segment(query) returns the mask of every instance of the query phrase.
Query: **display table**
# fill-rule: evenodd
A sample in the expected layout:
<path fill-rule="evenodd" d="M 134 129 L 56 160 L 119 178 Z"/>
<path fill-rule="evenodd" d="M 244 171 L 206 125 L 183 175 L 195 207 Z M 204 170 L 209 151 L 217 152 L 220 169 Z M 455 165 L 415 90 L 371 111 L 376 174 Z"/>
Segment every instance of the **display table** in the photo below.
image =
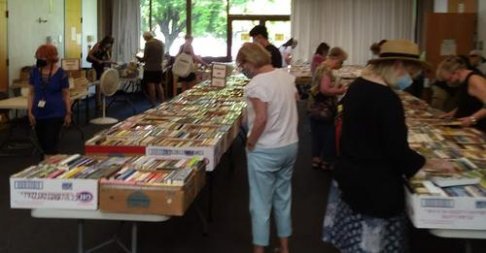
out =
<path fill-rule="evenodd" d="M 4 109 L 15 110 L 15 117 L 18 118 L 17 110 L 27 110 L 28 104 L 28 98 L 23 96 L 18 96 L 0 100 L 0 109 Z M 78 107 L 77 122 L 79 122 L 79 101 L 88 96 L 88 92 L 83 90 L 84 91 L 71 91 L 71 95 L 70 97 L 72 101 L 72 106 L 73 108 L 76 104 Z M 0 143 L 0 150 L 10 143 L 15 142 L 13 139 L 13 130 L 17 129 L 19 122 L 15 119 L 14 126 L 10 125 L 8 130 L 8 134 L 5 140 Z M 40 147 L 33 136 L 29 136 L 27 142 L 31 144 L 36 149 L 40 151 Z M 73 126 L 80 134 L 82 141 L 84 141 L 84 133 L 78 125 L 73 121 Z M 86 115 L 88 115 L 88 104 L 86 104 Z M 23 139 L 20 141 L 24 142 Z"/>
<path fill-rule="evenodd" d="M 443 229 L 430 229 L 429 232 L 433 235 L 444 238 L 452 238 L 465 239 L 465 253 L 472 253 L 472 247 L 470 241 L 470 239 L 486 239 L 486 230 L 463 230 Z"/>
<path fill-rule="evenodd" d="M 121 247 L 127 253 L 137 253 L 137 222 L 163 222 L 169 220 L 169 216 L 143 214 L 131 214 L 109 213 L 103 213 L 98 210 L 90 211 L 92 210 L 78 210 L 56 209 L 33 209 L 31 212 L 32 217 L 39 218 L 62 219 L 74 219 L 78 220 L 78 244 L 77 253 L 90 253 L 102 248 L 112 243 L 115 243 Z M 95 247 L 85 251 L 83 243 L 84 223 L 85 220 L 104 220 L 127 221 L 132 222 L 131 231 L 131 250 L 126 247 L 115 234 L 113 238 Z"/>

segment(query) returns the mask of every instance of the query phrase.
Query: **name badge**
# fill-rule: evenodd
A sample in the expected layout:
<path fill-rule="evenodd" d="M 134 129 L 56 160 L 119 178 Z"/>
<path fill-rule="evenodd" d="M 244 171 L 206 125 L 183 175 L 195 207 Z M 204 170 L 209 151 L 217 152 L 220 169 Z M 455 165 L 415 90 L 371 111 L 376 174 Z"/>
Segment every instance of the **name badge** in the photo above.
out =
<path fill-rule="evenodd" d="M 39 100 L 38 105 L 39 108 L 44 108 L 45 107 L 46 101 L 44 100 Z"/>

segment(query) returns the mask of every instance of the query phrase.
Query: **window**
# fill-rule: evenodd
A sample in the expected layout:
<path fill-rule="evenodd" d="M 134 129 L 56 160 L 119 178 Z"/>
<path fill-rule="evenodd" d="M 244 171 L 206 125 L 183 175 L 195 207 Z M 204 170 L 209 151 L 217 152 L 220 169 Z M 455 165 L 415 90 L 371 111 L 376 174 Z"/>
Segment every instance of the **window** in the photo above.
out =
<path fill-rule="evenodd" d="M 192 34 L 194 38 L 193 45 L 195 53 L 203 56 L 224 57 L 227 53 L 227 4 L 225 0 L 192 0 L 191 14 L 192 26 Z"/>
<path fill-rule="evenodd" d="M 141 0 L 142 22 L 142 31 L 150 31 L 154 32 L 156 38 L 159 39 L 165 43 L 165 50 L 169 52 L 172 55 L 177 54 L 179 47 L 184 41 L 184 36 L 186 32 L 186 0 Z M 144 45 L 143 39 L 141 36 L 141 45 Z"/>
<path fill-rule="evenodd" d="M 229 0 L 230 6 L 229 14 L 250 15 L 290 15 L 291 11 L 291 0 Z"/>
<path fill-rule="evenodd" d="M 227 60 L 231 60 L 230 56 L 235 56 L 242 43 L 251 40 L 248 36 L 248 31 L 257 24 L 264 24 L 269 27 L 270 41 L 278 46 L 285 42 L 290 36 L 290 18 L 291 0 L 140 0 L 141 5 L 142 31 L 153 31 L 157 38 L 165 43 L 167 52 L 173 56 L 177 54 L 180 46 L 184 43 L 184 35 L 189 32 L 194 38 L 193 45 L 195 53 L 202 56 L 223 57 Z M 145 44 L 141 36 L 141 45 Z M 190 2 L 190 9 L 185 5 Z"/>

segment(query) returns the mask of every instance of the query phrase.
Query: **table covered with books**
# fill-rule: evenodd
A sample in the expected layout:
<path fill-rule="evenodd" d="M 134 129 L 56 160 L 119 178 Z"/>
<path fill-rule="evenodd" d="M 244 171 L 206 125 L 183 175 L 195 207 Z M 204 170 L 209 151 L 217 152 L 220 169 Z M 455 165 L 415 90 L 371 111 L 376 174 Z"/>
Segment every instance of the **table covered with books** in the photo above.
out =
<path fill-rule="evenodd" d="M 439 117 L 443 112 L 431 108 L 424 102 L 402 91 L 400 95 L 406 111 L 406 119 L 409 130 L 409 142 L 411 147 L 428 159 L 441 159 L 454 169 L 447 172 L 430 171 L 426 170 L 411 178 L 406 184 L 407 213 L 414 226 L 418 228 L 430 229 L 431 233 L 443 237 L 466 238 L 486 238 L 486 135 L 477 129 L 461 127 L 459 121 L 453 120 L 446 120 Z"/>
<path fill-rule="evenodd" d="M 213 171 L 223 154 L 227 151 L 238 134 L 245 105 L 243 98 L 243 87 L 247 81 L 240 78 L 231 78 L 226 87 L 210 87 L 207 82 L 200 84 L 169 101 L 138 115 L 133 116 L 97 134 L 85 143 L 86 155 L 57 155 L 11 176 L 10 181 L 11 208 L 33 209 L 32 216 L 42 218 L 98 219 L 130 220 L 134 221 L 132 228 L 132 252 L 136 252 L 136 221 L 165 221 L 171 216 L 180 216 L 184 214 L 206 183 L 206 171 Z M 79 233 L 78 252 L 83 252 L 82 237 L 82 222 L 78 228 Z M 116 241 L 127 253 L 129 249 Z"/>

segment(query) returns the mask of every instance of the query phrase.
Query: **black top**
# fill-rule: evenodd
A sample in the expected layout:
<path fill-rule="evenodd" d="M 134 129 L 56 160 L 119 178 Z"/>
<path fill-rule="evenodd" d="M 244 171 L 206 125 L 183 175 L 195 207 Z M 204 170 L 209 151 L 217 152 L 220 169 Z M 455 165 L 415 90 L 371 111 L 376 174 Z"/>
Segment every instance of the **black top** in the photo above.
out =
<path fill-rule="evenodd" d="M 403 106 L 397 94 L 390 88 L 377 83 L 368 81 L 362 78 L 357 78 L 350 86 L 345 97 L 343 98 L 342 131 L 340 146 L 340 155 L 335 167 L 335 177 L 343 194 L 343 198 L 351 207 L 354 211 L 371 216 L 384 218 L 396 215 L 404 211 L 404 191 L 403 176 L 411 177 L 425 164 L 425 158 L 409 148 Z"/>
<path fill-rule="evenodd" d="M 479 99 L 475 97 L 470 95 L 468 91 L 469 87 L 469 80 L 471 76 L 475 75 L 482 76 L 473 71 L 467 76 L 463 84 L 462 83 L 459 89 L 458 100 L 458 105 L 457 110 L 454 116 L 457 118 L 468 117 L 472 115 L 483 107 L 483 103 Z M 477 121 L 477 123 L 474 127 L 478 128 L 484 132 L 486 132 L 486 118 L 484 118 Z"/>
<path fill-rule="evenodd" d="M 281 68 L 282 66 L 282 56 L 280 52 L 277 47 L 276 48 L 273 44 L 269 44 L 269 45 L 265 47 L 270 53 L 271 55 L 271 61 L 274 68 Z"/>

